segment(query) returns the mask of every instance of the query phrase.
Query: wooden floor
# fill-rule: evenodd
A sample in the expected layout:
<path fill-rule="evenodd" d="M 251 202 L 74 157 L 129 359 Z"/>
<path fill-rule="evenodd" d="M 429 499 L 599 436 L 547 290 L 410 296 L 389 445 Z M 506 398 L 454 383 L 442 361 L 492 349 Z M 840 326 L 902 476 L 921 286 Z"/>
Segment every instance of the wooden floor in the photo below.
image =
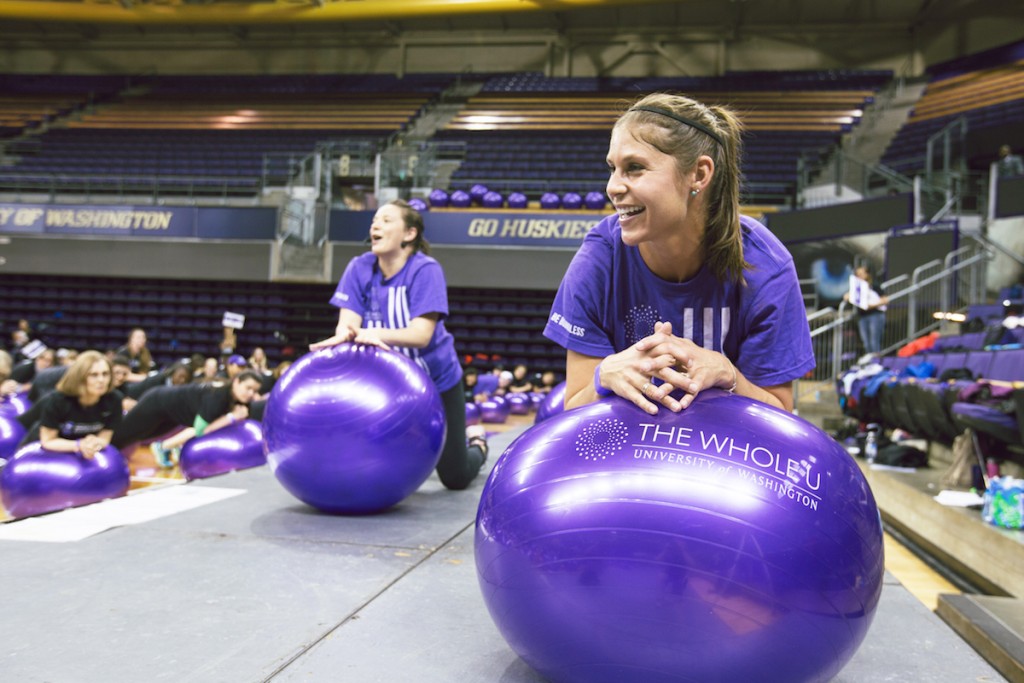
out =
<path fill-rule="evenodd" d="M 895 539 L 885 534 L 885 567 L 904 585 L 906 589 L 930 610 L 936 611 L 939 594 L 959 594 L 957 587 L 947 581 Z M 148 447 L 138 447 L 129 455 L 129 465 L 132 476 L 130 489 L 134 490 L 184 480 L 180 468 L 162 469 L 157 466 L 154 456 Z M 533 423 L 534 415 L 518 416 L 513 414 L 504 424 L 486 424 L 489 433 L 499 433 L 528 426 Z M 0 508 L 0 522 L 11 521 Z"/>

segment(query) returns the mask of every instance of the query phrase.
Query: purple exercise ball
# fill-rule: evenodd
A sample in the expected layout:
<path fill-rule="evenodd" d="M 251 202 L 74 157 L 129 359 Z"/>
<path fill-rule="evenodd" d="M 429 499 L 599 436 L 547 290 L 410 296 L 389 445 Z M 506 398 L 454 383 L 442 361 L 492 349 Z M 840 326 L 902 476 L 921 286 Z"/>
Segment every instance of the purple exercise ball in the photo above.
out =
<path fill-rule="evenodd" d="M 482 197 L 482 203 L 485 208 L 502 208 L 504 204 L 504 198 L 499 192 L 493 191 L 489 191 Z"/>
<path fill-rule="evenodd" d="M 528 208 L 528 199 L 526 195 L 520 192 L 513 192 L 508 195 L 507 201 L 509 208 L 520 209 Z"/>
<path fill-rule="evenodd" d="M 605 194 L 601 192 L 592 191 L 587 193 L 584 199 L 584 203 L 587 209 L 594 210 L 603 210 L 607 202 Z"/>
<path fill-rule="evenodd" d="M 470 188 L 469 193 L 472 203 L 476 205 L 481 205 L 483 202 L 485 197 L 489 191 L 489 189 L 486 185 L 480 184 L 475 184 Z"/>
<path fill-rule="evenodd" d="M 658 683 L 680 681 L 798 683 L 831 680 L 853 656 L 866 635 L 879 603 L 884 569 L 881 521 L 871 490 L 853 458 L 824 432 L 790 413 L 719 390 L 707 390 L 681 414 L 662 409 L 653 417 L 618 396 L 562 413 L 523 433 L 502 453 L 484 487 L 477 515 L 475 557 L 479 583 L 489 612 L 509 646 L 546 679 L 556 683 Z"/>
<path fill-rule="evenodd" d="M 502 423 L 506 422 L 510 413 L 510 405 L 501 396 L 492 396 L 479 403 L 482 423 Z"/>
<path fill-rule="evenodd" d="M 547 394 L 538 408 L 535 418 L 535 424 L 542 422 L 551 417 L 564 411 L 564 403 L 565 399 L 566 383 L 563 381 L 553 387 L 551 391 Z"/>
<path fill-rule="evenodd" d="M 413 209 L 421 213 L 429 210 L 429 206 L 427 202 L 420 198 L 413 198 L 408 201 L 409 206 Z"/>
<path fill-rule="evenodd" d="M 528 395 L 524 393 L 512 393 L 507 396 L 506 400 L 509 406 L 509 412 L 513 415 L 528 415 L 532 407 L 531 401 Z"/>
<path fill-rule="evenodd" d="M 403 354 L 374 347 L 347 343 L 303 355 L 276 383 L 267 403 L 262 425 L 268 463 L 276 478 L 294 497 L 322 511 L 338 514 L 367 514 L 390 508 L 409 496 L 428 478 L 438 462 L 445 437 L 446 424 L 444 408 L 438 390 L 423 370 Z"/>
<path fill-rule="evenodd" d="M 561 205 L 561 200 L 557 194 L 550 192 L 545 192 L 540 199 L 540 205 L 542 209 L 558 209 Z"/>
<path fill-rule="evenodd" d="M 0 399 L 0 415 L 5 415 L 13 418 L 23 414 L 32 406 L 32 402 L 28 398 L 28 394 L 23 392 L 10 395 Z"/>
<path fill-rule="evenodd" d="M 262 428 L 259 422 L 247 419 L 229 425 L 213 432 L 189 440 L 182 449 L 180 459 L 180 468 L 187 480 L 200 479 L 219 475 L 238 470 L 252 468 L 266 464 L 266 456 L 264 452 Z"/>
<path fill-rule="evenodd" d="M 562 208 L 573 210 L 582 208 L 583 203 L 583 199 L 577 192 L 566 192 L 562 198 Z"/>
<path fill-rule="evenodd" d="M 450 197 L 450 206 L 458 208 L 466 208 L 470 206 L 472 200 L 469 194 L 462 190 L 455 190 Z"/>
<path fill-rule="evenodd" d="M 427 198 L 432 207 L 440 208 L 448 206 L 450 198 L 448 192 L 439 188 L 431 191 Z"/>
<path fill-rule="evenodd" d="M 479 406 L 474 402 L 467 402 L 465 408 L 465 417 L 467 426 L 479 424 L 481 420 L 481 411 Z"/>
<path fill-rule="evenodd" d="M 5 461 L 11 458 L 16 451 L 18 446 L 25 434 L 25 429 L 15 416 L 0 414 L 0 461 Z"/>
<path fill-rule="evenodd" d="M 89 504 L 124 495 L 130 485 L 130 472 L 126 461 L 118 449 L 112 446 L 105 447 L 90 460 L 76 453 L 55 452 L 43 448 L 41 443 L 33 442 L 18 450 L 0 471 L 0 498 L 7 513 L 13 518 L 22 518 Z"/>

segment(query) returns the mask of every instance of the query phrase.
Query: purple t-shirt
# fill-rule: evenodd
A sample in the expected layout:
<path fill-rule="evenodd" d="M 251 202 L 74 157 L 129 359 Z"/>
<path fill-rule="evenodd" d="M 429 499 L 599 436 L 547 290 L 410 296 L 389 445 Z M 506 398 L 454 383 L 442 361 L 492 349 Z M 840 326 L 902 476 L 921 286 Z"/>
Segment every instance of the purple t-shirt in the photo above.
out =
<path fill-rule="evenodd" d="M 744 258 L 753 267 L 743 273 L 747 284 L 720 283 L 708 267 L 703 267 L 693 279 L 683 283 L 668 282 L 651 273 L 637 248 L 623 245 L 617 215 L 604 218 L 588 233 L 569 266 L 559 288 L 543 334 L 567 349 L 589 356 L 602 357 L 622 351 L 653 332 L 655 321 L 671 321 L 674 335 L 690 339 L 700 347 L 724 353 L 750 381 L 759 386 L 776 386 L 800 377 L 815 366 L 805 308 L 791 255 L 767 228 L 747 216 L 740 217 Z"/>
<path fill-rule="evenodd" d="M 433 313 L 440 315 L 430 342 L 425 348 L 394 347 L 424 369 L 442 393 L 460 382 L 462 372 L 454 346 L 454 339 L 444 326 L 444 319 L 449 312 L 445 277 L 440 264 L 430 256 L 417 252 L 410 258 L 402 269 L 390 279 L 384 279 L 373 253 L 368 252 L 350 260 L 330 301 L 334 306 L 350 310 L 361 316 L 364 328 L 380 327 L 394 329 L 408 327 L 414 318 Z"/>

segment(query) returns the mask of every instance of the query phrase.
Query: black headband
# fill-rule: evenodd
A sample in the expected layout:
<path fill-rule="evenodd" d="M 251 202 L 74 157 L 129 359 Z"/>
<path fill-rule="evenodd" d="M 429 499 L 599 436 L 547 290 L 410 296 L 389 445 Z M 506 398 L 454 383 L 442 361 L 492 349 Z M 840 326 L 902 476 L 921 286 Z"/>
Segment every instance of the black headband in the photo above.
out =
<path fill-rule="evenodd" d="M 658 114 L 672 119 L 683 124 L 694 128 L 706 134 L 723 147 L 725 147 L 723 140 L 719 135 L 708 127 L 700 123 L 675 114 L 668 110 L 659 108 L 649 107 L 634 107 L 629 111 L 643 111 Z"/>

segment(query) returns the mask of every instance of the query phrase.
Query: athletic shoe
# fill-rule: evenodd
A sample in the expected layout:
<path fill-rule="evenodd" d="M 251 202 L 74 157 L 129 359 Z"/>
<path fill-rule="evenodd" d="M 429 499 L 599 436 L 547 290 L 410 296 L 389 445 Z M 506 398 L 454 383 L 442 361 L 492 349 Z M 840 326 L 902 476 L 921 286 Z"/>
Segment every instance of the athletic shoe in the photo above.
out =
<path fill-rule="evenodd" d="M 173 467 L 174 463 L 171 458 L 171 451 L 165 450 L 163 447 L 162 442 L 158 441 L 150 443 L 150 448 L 155 458 L 157 463 L 161 468 L 168 469 Z"/>

